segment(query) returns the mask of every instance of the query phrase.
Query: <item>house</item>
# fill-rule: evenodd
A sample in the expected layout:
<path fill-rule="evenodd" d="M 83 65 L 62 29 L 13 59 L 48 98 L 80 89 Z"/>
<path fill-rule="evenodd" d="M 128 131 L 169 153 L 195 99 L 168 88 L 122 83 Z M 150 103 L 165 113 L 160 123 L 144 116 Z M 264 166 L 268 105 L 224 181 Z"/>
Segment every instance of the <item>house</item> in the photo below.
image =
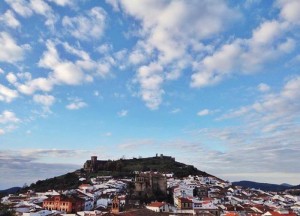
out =
<path fill-rule="evenodd" d="M 273 211 L 269 211 L 263 214 L 262 216 L 297 216 L 297 214 L 293 212 L 287 210 L 281 209 L 280 209 Z"/>
<path fill-rule="evenodd" d="M 185 185 L 180 185 L 176 187 L 174 187 L 173 192 L 173 197 L 175 201 L 176 197 L 193 197 L 193 189 L 188 187 Z"/>
<path fill-rule="evenodd" d="M 169 212 L 169 208 L 168 204 L 167 204 L 164 202 L 152 202 L 152 203 L 146 206 L 146 208 L 152 211 L 157 212 Z"/>
<path fill-rule="evenodd" d="M 23 213 L 22 216 L 48 216 L 53 215 L 53 212 L 48 210 L 41 210 L 37 212 Z"/>
<path fill-rule="evenodd" d="M 82 216 L 102 216 L 103 214 L 103 212 L 95 210 L 93 211 L 87 211 L 77 212 L 77 215 Z"/>
<path fill-rule="evenodd" d="M 199 215 L 205 215 L 218 216 L 220 215 L 220 211 L 219 208 L 212 203 L 210 202 L 205 202 L 197 200 L 193 200 L 193 206 L 194 214 Z"/>
<path fill-rule="evenodd" d="M 84 193 L 92 191 L 94 189 L 92 185 L 88 184 L 81 184 L 79 187 L 79 189 L 83 191 Z"/>
<path fill-rule="evenodd" d="M 84 200 L 78 197 L 62 195 L 56 195 L 58 196 L 53 196 L 44 200 L 43 203 L 43 208 L 49 210 L 56 210 L 63 211 L 67 213 L 71 213 L 84 210 Z"/>
<path fill-rule="evenodd" d="M 208 189 L 205 187 L 201 187 L 197 186 L 194 190 L 194 195 L 200 198 L 201 199 L 206 198 L 204 197 L 208 197 Z"/>
<path fill-rule="evenodd" d="M 183 197 L 178 197 L 178 204 L 177 208 L 180 209 L 193 209 L 193 201 L 190 199 Z"/>

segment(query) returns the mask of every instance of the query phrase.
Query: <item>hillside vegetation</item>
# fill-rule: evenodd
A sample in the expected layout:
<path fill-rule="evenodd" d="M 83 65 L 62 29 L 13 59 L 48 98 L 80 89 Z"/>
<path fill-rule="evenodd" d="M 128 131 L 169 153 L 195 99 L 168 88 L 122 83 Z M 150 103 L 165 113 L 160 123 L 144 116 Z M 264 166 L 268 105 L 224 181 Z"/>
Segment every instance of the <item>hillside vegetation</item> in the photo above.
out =
<path fill-rule="evenodd" d="M 173 159 L 172 157 L 162 157 L 140 158 L 125 159 L 101 161 L 101 165 L 97 171 L 93 172 L 88 172 L 82 168 L 82 169 L 60 176 L 51 178 L 44 180 L 40 180 L 32 184 L 28 187 L 20 189 L 22 193 L 28 190 L 33 190 L 37 192 L 50 190 L 52 189 L 56 190 L 60 190 L 73 189 L 78 187 L 82 182 L 78 181 L 80 177 L 84 177 L 87 179 L 97 176 L 102 175 L 107 175 L 115 177 L 134 177 L 136 171 L 155 171 L 169 173 L 173 173 L 177 177 L 183 177 L 191 175 L 211 176 L 205 172 L 199 170 L 193 166 L 178 162 Z M 91 163 L 89 159 L 86 163 L 87 164 Z"/>
<path fill-rule="evenodd" d="M 124 176 L 131 176 L 136 171 L 155 171 L 167 173 L 173 173 L 177 177 L 184 177 L 190 175 L 194 175 L 211 176 L 205 172 L 199 170 L 192 165 L 188 165 L 175 161 L 175 159 L 167 156 L 160 156 L 158 157 L 141 158 L 125 159 L 121 159 L 113 161 L 110 160 L 106 161 L 100 161 L 99 160 L 97 170 L 92 174 L 97 175 L 101 175 Z M 91 161 L 89 159 L 86 163 L 87 166 L 90 166 Z"/>
<path fill-rule="evenodd" d="M 36 192 L 42 192 L 54 189 L 55 190 L 60 190 L 73 189 L 78 188 L 78 187 L 80 184 L 78 173 L 77 175 L 76 172 L 70 172 L 72 173 L 67 173 L 67 174 L 55 177 L 44 180 L 40 180 L 35 183 L 33 183 L 28 187 L 26 187 L 22 188 L 20 192 L 25 192 L 28 190 L 32 190 Z"/>

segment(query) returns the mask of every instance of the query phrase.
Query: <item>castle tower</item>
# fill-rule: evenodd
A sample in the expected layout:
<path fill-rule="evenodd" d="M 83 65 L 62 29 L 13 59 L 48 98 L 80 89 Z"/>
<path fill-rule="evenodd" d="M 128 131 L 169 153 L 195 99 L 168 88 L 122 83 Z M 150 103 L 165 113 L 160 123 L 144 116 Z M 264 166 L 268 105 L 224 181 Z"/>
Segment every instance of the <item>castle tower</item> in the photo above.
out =
<path fill-rule="evenodd" d="M 91 156 L 91 165 L 92 171 L 95 171 L 97 166 L 97 156 Z"/>

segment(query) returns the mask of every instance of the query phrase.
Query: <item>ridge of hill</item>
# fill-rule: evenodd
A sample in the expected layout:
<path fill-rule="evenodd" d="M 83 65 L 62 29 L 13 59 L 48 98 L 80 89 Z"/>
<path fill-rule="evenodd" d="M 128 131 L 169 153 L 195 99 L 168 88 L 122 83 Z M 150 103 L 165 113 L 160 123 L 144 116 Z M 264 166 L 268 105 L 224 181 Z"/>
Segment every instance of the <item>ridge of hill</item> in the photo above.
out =
<path fill-rule="evenodd" d="M 265 191 L 271 191 L 276 192 L 283 191 L 287 189 L 290 189 L 291 187 L 290 185 L 282 184 L 276 184 L 264 183 L 249 181 L 240 181 L 236 182 L 232 182 L 232 184 L 235 186 L 240 186 L 248 188 L 252 188 L 259 189 Z"/>
<path fill-rule="evenodd" d="M 12 194 L 17 192 L 22 188 L 20 187 L 12 187 L 4 190 L 0 190 L 0 193 L 3 194 Z"/>
<path fill-rule="evenodd" d="M 291 189 L 300 189 L 300 184 L 298 185 L 296 185 L 289 188 Z"/>

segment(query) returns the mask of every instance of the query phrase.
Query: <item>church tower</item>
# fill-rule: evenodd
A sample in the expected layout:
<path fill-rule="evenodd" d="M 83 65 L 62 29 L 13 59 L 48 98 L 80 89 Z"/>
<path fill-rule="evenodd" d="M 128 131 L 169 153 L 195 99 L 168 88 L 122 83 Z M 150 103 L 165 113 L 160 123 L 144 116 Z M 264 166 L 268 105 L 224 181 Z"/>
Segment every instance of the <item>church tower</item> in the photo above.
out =
<path fill-rule="evenodd" d="M 119 214 L 120 210 L 120 201 L 117 195 L 116 195 L 113 200 L 112 205 L 112 213 L 117 214 Z"/>

